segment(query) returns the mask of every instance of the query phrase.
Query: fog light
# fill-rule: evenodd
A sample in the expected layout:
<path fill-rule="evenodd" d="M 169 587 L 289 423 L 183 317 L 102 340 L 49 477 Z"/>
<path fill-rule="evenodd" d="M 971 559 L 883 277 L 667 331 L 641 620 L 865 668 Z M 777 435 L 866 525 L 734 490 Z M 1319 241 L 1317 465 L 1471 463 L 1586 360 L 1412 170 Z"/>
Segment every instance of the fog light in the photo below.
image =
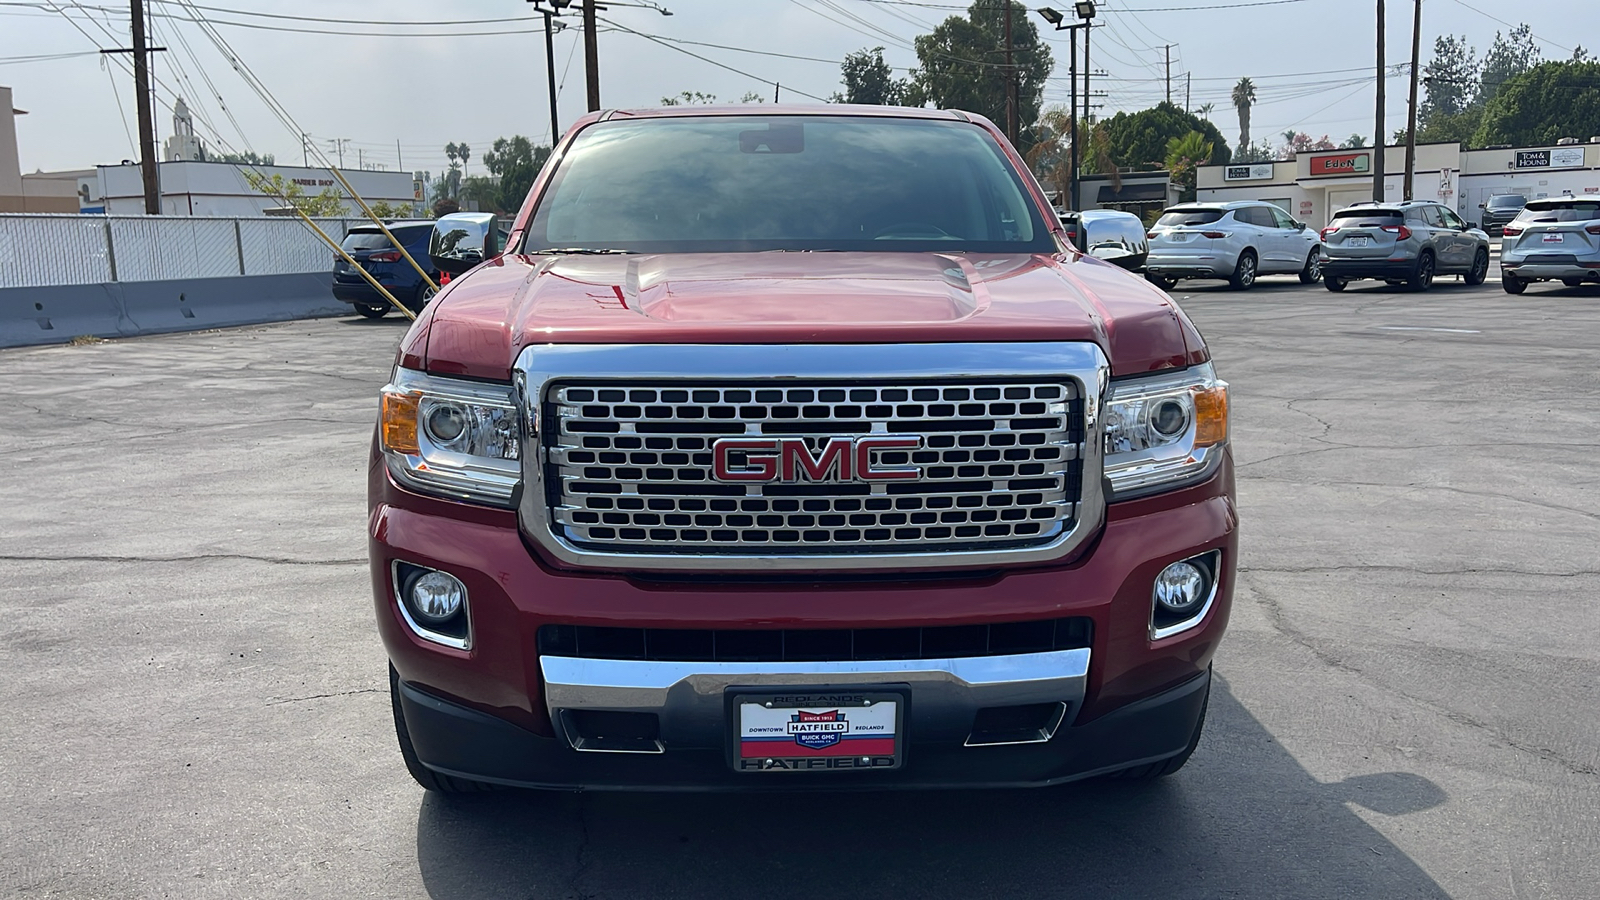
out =
<path fill-rule="evenodd" d="M 461 609 L 466 593 L 465 586 L 456 578 L 441 571 L 430 571 L 415 579 L 409 589 L 409 604 L 414 615 L 423 620 L 435 624 L 444 622 L 454 617 Z"/>
<path fill-rule="evenodd" d="M 1202 603 L 1208 592 L 1208 578 L 1198 566 L 1186 561 L 1171 564 L 1160 573 L 1155 581 L 1154 594 L 1155 600 L 1163 609 L 1175 613 L 1185 613 L 1193 611 Z"/>

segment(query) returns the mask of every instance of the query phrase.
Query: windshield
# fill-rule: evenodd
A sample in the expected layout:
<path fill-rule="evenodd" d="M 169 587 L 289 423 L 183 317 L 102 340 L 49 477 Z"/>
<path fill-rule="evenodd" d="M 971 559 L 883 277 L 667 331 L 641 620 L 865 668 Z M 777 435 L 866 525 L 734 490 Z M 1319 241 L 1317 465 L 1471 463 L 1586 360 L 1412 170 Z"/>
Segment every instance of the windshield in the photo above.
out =
<path fill-rule="evenodd" d="M 347 252 L 362 250 L 372 250 L 389 249 L 393 246 L 388 237 L 374 227 L 352 230 L 344 239 L 340 246 Z M 409 245 L 424 233 L 431 232 L 431 226 L 412 226 L 408 227 L 391 227 L 390 232 L 404 244 Z"/>
<path fill-rule="evenodd" d="M 1221 209 L 1194 209 L 1176 209 L 1165 211 L 1156 223 L 1156 227 L 1172 227 L 1208 224 L 1215 222 L 1221 219 L 1226 212 Z"/>
<path fill-rule="evenodd" d="M 1515 219 L 1516 223 L 1552 223 L 1586 221 L 1593 219 L 1600 219 L 1600 200 L 1568 200 L 1564 201 L 1535 201 L 1523 209 Z"/>
<path fill-rule="evenodd" d="M 1487 208 L 1494 209 L 1513 209 L 1521 207 L 1527 202 L 1523 196 L 1519 195 L 1498 195 L 1490 198 L 1487 203 Z"/>
<path fill-rule="evenodd" d="M 797 250 L 1056 252 L 1056 244 L 1021 181 L 992 139 L 979 127 L 961 122 L 882 117 L 730 116 L 604 122 L 583 130 L 564 155 L 532 218 L 522 252 L 549 250 L 610 250 L 632 252 L 691 252 Z"/>

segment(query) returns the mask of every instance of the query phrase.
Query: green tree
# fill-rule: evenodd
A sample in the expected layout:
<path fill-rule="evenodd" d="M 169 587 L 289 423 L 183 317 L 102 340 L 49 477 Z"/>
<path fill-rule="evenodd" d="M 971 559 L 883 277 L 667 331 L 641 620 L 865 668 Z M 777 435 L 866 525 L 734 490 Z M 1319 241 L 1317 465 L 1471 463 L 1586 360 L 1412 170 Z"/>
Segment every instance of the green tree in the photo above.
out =
<path fill-rule="evenodd" d="M 1339 144 L 1338 149 L 1358 149 L 1366 147 L 1367 143 L 1365 137 L 1357 133 L 1352 133 L 1349 137 Z"/>
<path fill-rule="evenodd" d="M 1071 112 L 1063 105 L 1057 104 L 1043 110 L 1038 121 L 1030 130 L 1036 139 L 1025 154 L 1025 160 L 1046 188 L 1057 192 L 1057 205 L 1064 207 L 1069 203 L 1071 168 Z M 1080 133 L 1087 134 L 1087 126 L 1080 124 Z"/>
<path fill-rule="evenodd" d="M 1422 69 L 1424 96 L 1418 107 L 1419 130 L 1425 128 L 1435 116 L 1457 116 L 1477 103 L 1481 70 L 1473 48 L 1467 44 L 1465 36 L 1444 35 L 1436 38 L 1432 60 Z"/>
<path fill-rule="evenodd" d="M 276 164 L 274 154 L 258 154 L 253 151 L 247 150 L 241 153 L 225 153 L 209 157 L 213 161 L 240 165 L 269 166 Z"/>
<path fill-rule="evenodd" d="M 1542 62 L 1542 56 L 1528 25 L 1524 22 L 1504 37 L 1497 30 L 1495 40 L 1485 55 L 1481 71 L 1481 86 L 1479 96 L 1485 105 L 1496 97 L 1507 82 L 1522 74 L 1532 70 Z"/>
<path fill-rule="evenodd" d="M 1235 150 L 1230 161 L 1236 163 L 1256 163 L 1273 161 L 1276 157 L 1276 151 L 1269 140 L 1263 138 L 1260 142 Z"/>
<path fill-rule="evenodd" d="M 700 105 L 708 105 L 716 102 L 716 95 L 698 92 L 683 91 L 675 96 L 661 98 L 661 106 Z"/>
<path fill-rule="evenodd" d="M 966 17 L 950 16 L 929 34 L 916 36 L 914 42 L 920 65 L 914 75 L 905 104 L 919 106 L 929 102 L 941 109 L 961 109 L 980 114 L 1003 126 L 1006 121 L 1006 79 L 1004 36 L 1004 8 L 991 0 L 973 0 Z M 1012 6 L 1012 66 L 1017 81 L 1018 123 L 1033 123 L 1039 119 L 1044 86 L 1055 64 L 1048 47 L 1042 42 L 1025 6 L 1012 0 L 1004 0 Z M 1032 132 L 1018 137 L 1024 151 L 1032 144 Z"/>
<path fill-rule="evenodd" d="M 1164 102 L 1154 107 L 1134 113 L 1119 113 L 1103 122 L 1106 134 L 1105 151 L 1117 167 L 1142 168 L 1165 166 L 1169 141 L 1186 136 L 1189 132 L 1198 132 L 1212 147 L 1205 164 L 1224 164 L 1232 160 L 1228 143 L 1214 124 L 1184 111 L 1174 104 Z"/>
<path fill-rule="evenodd" d="M 1246 77 L 1241 79 L 1234 87 L 1231 94 L 1231 101 L 1238 111 L 1240 127 L 1240 135 L 1239 146 L 1242 151 L 1250 147 L 1250 137 L 1249 133 L 1251 110 L 1257 98 L 1256 88 L 1250 78 Z"/>
<path fill-rule="evenodd" d="M 1180 200 L 1188 201 L 1195 198 L 1197 167 L 1210 161 L 1214 145 L 1200 131 L 1191 131 L 1182 136 L 1169 139 L 1166 146 L 1165 166 L 1170 173 L 1172 182 L 1180 187 Z"/>
<path fill-rule="evenodd" d="M 495 140 L 491 149 L 483 154 L 482 161 L 489 172 L 498 182 L 498 194 L 492 206 L 496 211 L 507 212 L 519 208 L 526 197 L 539 171 L 550 156 L 551 148 L 544 146 L 536 146 L 525 136 L 515 135 L 509 138 L 502 137 Z"/>
<path fill-rule="evenodd" d="M 740 97 L 740 104 L 762 103 L 766 102 L 763 94 L 752 91 L 748 91 Z"/>
<path fill-rule="evenodd" d="M 331 188 L 326 188 L 316 195 L 308 195 L 301 186 L 277 173 L 269 177 L 247 170 L 240 170 L 252 189 L 279 200 L 284 206 L 293 207 L 311 217 L 330 217 L 348 215 L 342 196 Z"/>
<path fill-rule="evenodd" d="M 408 218 L 412 216 L 412 208 L 410 204 L 391 204 L 386 201 L 379 201 L 369 205 L 374 215 L 381 219 L 391 219 Z"/>
<path fill-rule="evenodd" d="M 831 102 L 840 103 L 899 106 L 904 105 L 911 90 L 909 79 L 898 79 L 893 76 L 893 71 L 883 58 L 884 47 L 879 46 L 847 54 L 841 66 L 842 80 L 845 90 L 842 94 L 837 92 L 830 97 Z"/>
<path fill-rule="evenodd" d="M 1192 112 L 1196 115 L 1208 120 L 1215 109 L 1215 102 L 1206 102 Z"/>
<path fill-rule="evenodd" d="M 1544 63 L 1505 82 L 1484 108 L 1482 120 L 1473 137 L 1473 143 L 1478 146 L 1502 143 L 1525 145 L 1551 144 L 1563 137 L 1584 138 L 1593 132 L 1600 121 L 1600 62 L 1561 61 Z"/>

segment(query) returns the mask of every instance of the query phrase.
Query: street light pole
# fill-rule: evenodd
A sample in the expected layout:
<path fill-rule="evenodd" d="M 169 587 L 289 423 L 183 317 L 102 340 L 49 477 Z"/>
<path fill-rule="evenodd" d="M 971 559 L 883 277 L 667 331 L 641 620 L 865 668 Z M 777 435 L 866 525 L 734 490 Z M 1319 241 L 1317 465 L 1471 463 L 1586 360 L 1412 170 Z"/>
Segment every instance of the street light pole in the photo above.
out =
<path fill-rule="evenodd" d="M 1376 52 L 1377 66 L 1376 103 L 1376 120 L 1374 140 L 1373 179 L 1373 200 L 1380 203 L 1384 201 L 1385 155 L 1386 141 L 1383 134 L 1385 126 L 1385 104 L 1386 74 L 1385 51 L 1385 0 L 1376 0 L 1377 20 Z"/>
<path fill-rule="evenodd" d="M 550 145 L 553 148 L 560 135 L 558 124 L 557 92 L 553 45 L 553 15 L 550 9 L 543 9 L 545 29 L 545 39 L 547 55 L 547 71 L 551 128 Z"/>
<path fill-rule="evenodd" d="M 1039 14 L 1058 31 L 1065 30 L 1069 32 L 1071 61 L 1069 68 L 1069 82 L 1071 89 L 1069 104 L 1070 134 L 1069 164 L 1070 168 L 1069 185 L 1069 205 L 1072 210 L 1081 210 L 1080 183 L 1079 179 L 1080 159 L 1077 94 L 1078 90 L 1076 37 L 1078 29 L 1085 29 L 1085 61 L 1083 96 L 1083 116 L 1087 121 L 1090 105 L 1089 35 L 1096 9 L 1095 0 L 1074 0 L 1073 11 L 1081 21 L 1074 24 L 1065 24 L 1065 16 L 1059 11 L 1049 7 L 1038 9 Z"/>
<path fill-rule="evenodd" d="M 1077 56 L 1076 41 L 1077 27 L 1071 26 L 1065 29 L 1070 33 L 1070 64 L 1069 68 L 1070 98 L 1069 106 L 1070 134 L 1069 179 L 1069 209 L 1075 211 L 1080 210 L 1080 196 L 1079 173 L 1080 159 L 1078 130 L 1077 89 Z"/>
<path fill-rule="evenodd" d="M 1009 141 L 1014 145 L 1018 138 L 1018 119 L 1016 81 L 1013 63 L 1012 4 L 1010 0 L 1004 0 L 1004 32 L 1006 133 Z"/>

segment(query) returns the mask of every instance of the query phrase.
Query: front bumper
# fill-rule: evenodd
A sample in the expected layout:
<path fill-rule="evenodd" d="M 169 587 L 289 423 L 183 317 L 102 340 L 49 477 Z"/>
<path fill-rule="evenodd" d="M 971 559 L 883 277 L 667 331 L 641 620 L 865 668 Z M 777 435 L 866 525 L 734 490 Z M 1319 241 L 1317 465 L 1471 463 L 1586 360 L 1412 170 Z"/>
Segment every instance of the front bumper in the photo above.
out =
<path fill-rule="evenodd" d="M 1398 280 L 1409 278 L 1416 271 L 1416 261 L 1412 259 L 1402 260 L 1376 259 L 1343 259 L 1331 258 L 1324 256 L 1321 268 L 1323 275 L 1347 278 L 1379 278 L 1391 280 Z"/>
<path fill-rule="evenodd" d="M 407 725 L 422 763 L 441 772 L 468 779 L 553 787 L 704 788 L 793 788 L 796 779 L 822 778 L 828 785 L 1051 784 L 1178 754 L 1191 736 L 1204 691 L 1194 685 L 1206 672 L 1229 616 L 1238 543 L 1231 460 L 1225 453 L 1215 474 L 1201 484 L 1157 496 L 1110 504 L 1102 530 L 1078 557 L 1065 564 L 945 573 L 874 573 L 622 575 L 559 568 L 523 539 L 514 513 L 423 498 L 394 485 L 380 459 L 371 468 L 370 548 L 378 627 L 399 678 Z M 538 631 L 544 625 L 685 629 L 872 629 L 1026 622 L 1071 617 L 1093 620 L 1089 648 L 1007 656 L 833 663 L 665 663 L 539 655 Z M 816 685 L 901 688 L 908 692 L 907 756 L 902 770 L 830 776 L 789 773 L 780 782 L 732 771 L 725 755 L 726 687 Z M 407 626 L 394 599 L 391 563 L 396 560 L 448 571 L 466 584 L 472 633 L 469 650 L 424 641 Z M 1215 550 L 1222 554 L 1214 599 L 1192 629 L 1156 640 L 1150 632 L 1151 585 L 1165 565 Z M 582 752 L 574 748 L 562 710 L 652 711 L 659 716 L 661 753 Z M 966 746 L 977 709 L 1034 703 L 1061 704 L 1065 713 L 1042 742 L 1015 746 Z"/>
<path fill-rule="evenodd" d="M 1210 686 L 1209 669 L 1183 683 L 1090 722 L 1061 729 L 1050 742 L 1033 744 L 969 747 L 952 741 L 911 740 L 906 748 L 904 766 L 898 770 L 838 773 L 740 773 L 731 769 L 721 748 L 682 748 L 656 755 L 575 752 L 561 739 L 539 735 L 503 720 L 441 698 L 405 681 L 397 689 L 407 728 L 418 757 L 431 769 L 447 775 L 513 786 L 554 789 L 677 790 L 913 789 L 947 787 L 1039 786 L 1081 779 L 1175 756 L 1186 748 L 1199 721 Z"/>

